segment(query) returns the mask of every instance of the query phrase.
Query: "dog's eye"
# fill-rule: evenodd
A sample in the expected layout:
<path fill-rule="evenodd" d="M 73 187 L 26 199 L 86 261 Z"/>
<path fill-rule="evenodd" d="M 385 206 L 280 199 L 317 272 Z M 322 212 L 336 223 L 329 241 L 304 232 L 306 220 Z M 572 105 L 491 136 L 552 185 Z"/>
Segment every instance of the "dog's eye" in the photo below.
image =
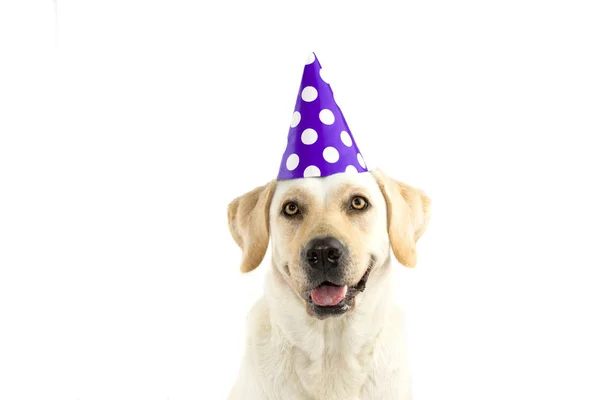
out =
<path fill-rule="evenodd" d="M 282 211 L 284 215 L 289 216 L 294 216 L 298 214 L 299 214 L 299 207 L 293 202 L 289 202 L 284 205 Z"/>
<path fill-rule="evenodd" d="M 354 210 L 362 211 L 368 208 L 369 204 L 365 198 L 360 196 L 357 196 L 352 199 L 351 204 L 351 208 Z"/>

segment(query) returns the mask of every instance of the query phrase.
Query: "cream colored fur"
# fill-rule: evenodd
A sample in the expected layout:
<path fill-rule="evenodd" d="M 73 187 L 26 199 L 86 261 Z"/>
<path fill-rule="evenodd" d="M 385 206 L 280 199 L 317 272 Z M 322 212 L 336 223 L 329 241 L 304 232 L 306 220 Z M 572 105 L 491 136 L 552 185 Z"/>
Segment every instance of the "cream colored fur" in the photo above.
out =
<path fill-rule="evenodd" d="M 249 317 L 245 353 L 238 379 L 230 395 L 230 400 L 405 400 L 411 398 L 409 371 L 406 358 L 401 310 L 392 301 L 394 284 L 390 245 L 396 258 L 406 266 L 413 267 L 416 262 L 415 244 L 426 228 L 429 217 L 429 199 L 419 190 L 389 178 L 379 171 L 359 174 L 339 174 L 327 177 L 271 182 L 236 199 L 229 205 L 229 223 L 233 237 L 243 250 L 242 271 L 247 272 L 257 267 L 265 254 L 270 236 L 272 245 L 271 266 L 266 274 L 264 296 L 252 309 Z M 299 256 L 301 247 L 314 236 L 325 234 L 340 238 L 349 248 L 352 260 L 348 273 L 354 283 L 358 282 L 367 269 L 370 256 L 376 259 L 365 291 L 357 296 L 355 307 L 342 316 L 320 320 L 308 314 L 305 299 L 299 294 L 307 289 Z M 306 212 L 302 219 L 292 222 L 281 215 L 282 205 L 290 199 L 302 202 Z M 363 214 L 349 213 L 344 206 L 355 195 L 366 196 L 372 207 Z"/>

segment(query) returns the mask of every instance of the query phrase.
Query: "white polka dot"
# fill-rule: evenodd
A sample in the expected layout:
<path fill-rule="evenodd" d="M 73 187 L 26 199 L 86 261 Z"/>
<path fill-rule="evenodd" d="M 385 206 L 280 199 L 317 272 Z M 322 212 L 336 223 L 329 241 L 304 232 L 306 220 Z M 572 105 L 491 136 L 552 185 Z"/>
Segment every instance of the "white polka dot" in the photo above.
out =
<path fill-rule="evenodd" d="M 319 71 L 319 75 L 320 75 L 322 81 L 329 84 L 329 82 L 328 77 L 327 79 L 328 74 L 323 72 L 323 68 L 322 67 Z"/>
<path fill-rule="evenodd" d="M 359 153 L 357 153 L 357 160 L 360 165 L 362 168 L 366 169 L 366 165 L 364 160 L 361 154 Z"/>
<path fill-rule="evenodd" d="M 341 140 L 345 146 L 350 147 L 352 146 L 352 140 L 348 132 L 346 131 L 342 131 L 340 135 Z"/>
<path fill-rule="evenodd" d="M 318 136 L 317 132 L 313 129 L 312 128 L 308 128 L 303 131 L 301 138 L 302 143 L 307 144 L 305 145 L 310 145 L 316 142 L 318 137 Z"/>
<path fill-rule="evenodd" d="M 315 60 L 315 55 L 312 51 L 308 56 L 306 61 L 306 65 L 308 65 L 312 64 Z"/>
<path fill-rule="evenodd" d="M 322 109 L 319 114 L 319 118 L 321 122 L 327 125 L 330 125 L 334 123 L 335 119 L 334 115 L 332 111 L 328 109 Z"/>
<path fill-rule="evenodd" d="M 330 163 L 334 163 L 338 161 L 339 159 L 339 153 L 337 149 L 331 146 L 327 147 L 323 150 L 323 157 L 326 161 Z"/>
<path fill-rule="evenodd" d="M 308 102 L 312 102 L 313 101 L 318 97 L 318 93 L 316 89 L 312 86 L 308 86 L 303 89 L 301 93 L 301 97 L 304 101 Z"/>
<path fill-rule="evenodd" d="M 312 166 L 308 166 L 304 171 L 304 177 L 317 177 L 321 176 L 321 174 L 320 170 L 317 166 L 311 165 Z"/>
<path fill-rule="evenodd" d="M 292 120 L 291 123 L 291 128 L 295 128 L 299 123 L 301 119 L 301 114 L 297 111 L 296 110 L 293 114 Z"/>
<path fill-rule="evenodd" d="M 289 156 L 288 157 L 286 163 L 286 167 L 289 171 L 293 171 L 294 170 L 298 167 L 299 163 L 299 157 L 298 155 L 293 153 Z"/>
<path fill-rule="evenodd" d="M 355 166 L 351 165 L 348 165 L 345 170 L 346 173 L 358 173 L 358 172 Z"/>

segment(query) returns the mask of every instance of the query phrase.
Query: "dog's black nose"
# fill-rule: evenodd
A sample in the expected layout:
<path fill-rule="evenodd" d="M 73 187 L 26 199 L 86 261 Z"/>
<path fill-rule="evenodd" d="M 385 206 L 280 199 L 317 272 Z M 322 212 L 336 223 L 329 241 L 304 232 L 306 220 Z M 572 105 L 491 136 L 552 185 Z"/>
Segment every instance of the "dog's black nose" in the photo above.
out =
<path fill-rule="evenodd" d="M 314 238 L 306 245 L 305 250 L 306 248 L 305 256 L 308 263 L 312 268 L 325 270 L 337 267 L 340 259 L 344 254 L 345 248 L 339 240 L 333 237 L 326 237 Z"/>

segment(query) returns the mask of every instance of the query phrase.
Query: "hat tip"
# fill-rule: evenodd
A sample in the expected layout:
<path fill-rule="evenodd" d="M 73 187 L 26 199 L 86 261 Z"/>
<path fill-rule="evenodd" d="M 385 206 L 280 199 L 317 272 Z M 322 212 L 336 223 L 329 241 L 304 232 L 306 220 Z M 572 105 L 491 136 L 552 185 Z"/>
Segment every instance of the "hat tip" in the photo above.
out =
<path fill-rule="evenodd" d="M 313 63 L 317 58 L 316 59 L 316 54 L 314 52 L 310 52 L 307 57 L 306 61 L 306 65 L 309 65 Z"/>

